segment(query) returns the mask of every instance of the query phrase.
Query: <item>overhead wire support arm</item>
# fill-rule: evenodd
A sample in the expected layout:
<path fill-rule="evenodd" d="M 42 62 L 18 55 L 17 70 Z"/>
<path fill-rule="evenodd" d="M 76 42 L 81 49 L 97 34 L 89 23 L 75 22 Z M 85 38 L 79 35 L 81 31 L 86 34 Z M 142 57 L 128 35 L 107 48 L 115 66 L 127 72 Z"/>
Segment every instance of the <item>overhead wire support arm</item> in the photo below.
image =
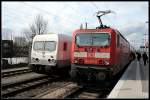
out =
<path fill-rule="evenodd" d="M 98 19 L 100 24 L 100 28 L 104 27 L 104 26 L 101 19 L 102 16 L 108 14 L 112 12 L 109 10 L 105 11 L 98 11 L 97 14 Z"/>

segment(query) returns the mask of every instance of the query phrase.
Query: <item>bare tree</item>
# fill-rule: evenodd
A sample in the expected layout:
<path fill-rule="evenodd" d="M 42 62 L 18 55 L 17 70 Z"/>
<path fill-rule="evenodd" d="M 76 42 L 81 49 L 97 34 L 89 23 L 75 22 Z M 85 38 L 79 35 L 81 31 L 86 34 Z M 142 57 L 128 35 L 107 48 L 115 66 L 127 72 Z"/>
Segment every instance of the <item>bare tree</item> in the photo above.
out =
<path fill-rule="evenodd" d="M 24 31 L 22 31 L 26 39 L 26 41 L 31 42 L 33 38 L 33 33 L 29 30 L 31 29 L 26 29 L 28 28 L 24 29 L 22 30 Z"/>
<path fill-rule="evenodd" d="M 23 33 L 25 36 L 27 40 L 27 41 L 31 42 L 34 36 L 37 35 L 43 34 L 47 33 L 48 23 L 48 21 L 44 20 L 42 14 L 41 16 L 40 14 L 36 16 L 34 22 L 28 26 L 30 27 L 29 28 L 23 29 Z"/>
<path fill-rule="evenodd" d="M 43 16 L 39 14 L 39 15 L 36 16 L 33 23 L 31 24 L 29 24 L 29 28 L 24 28 L 23 31 L 22 31 L 25 37 L 27 42 L 28 42 L 28 47 L 29 53 L 28 51 L 29 56 L 28 54 L 29 60 L 30 62 L 30 57 L 32 42 L 33 38 L 35 35 L 46 34 L 48 29 L 48 21 L 46 20 L 44 20 Z"/>
<path fill-rule="evenodd" d="M 47 21 L 44 21 L 43 17 L 41 15 L 37 15 L 39 16 L 36 16 L 35 21 L 35 23 L 31 25 L 31 27 L 30 28 L 33 33 L 38 34 L 43 34 L 47 32 L 47 23 L 48 25 Z"/>

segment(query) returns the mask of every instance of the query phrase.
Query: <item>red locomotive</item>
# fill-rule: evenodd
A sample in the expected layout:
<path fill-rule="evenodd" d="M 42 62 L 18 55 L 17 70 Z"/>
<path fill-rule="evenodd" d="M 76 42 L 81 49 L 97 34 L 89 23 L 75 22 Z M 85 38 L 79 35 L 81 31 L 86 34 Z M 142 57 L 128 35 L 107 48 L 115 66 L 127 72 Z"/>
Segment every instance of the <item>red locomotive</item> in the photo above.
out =
<path fill-rule="evenodd" d="M 125 67 L 125 65 L 129 63 L 130 59 L 129 60 L 130 54 L 130 45 L 128 41 L 124 38 L 118 30 L 102 25 L 101 19 L 100 21 L 101 24 L 99 28 L 93 29 L 80 29 L 76 30 L 73 34 L 72 42 L 72 46 L 71 65 L 71 70 L 70 72 L 71 78 L 76 79 L 89 80 L 93 79 L 98 80 L 103 80 L 108 79 L 115 75 Z M 100 20 L 100 17 L 102 16 L 97 16 Z M 104 12 L 103 15 L 108 13 Z"/>

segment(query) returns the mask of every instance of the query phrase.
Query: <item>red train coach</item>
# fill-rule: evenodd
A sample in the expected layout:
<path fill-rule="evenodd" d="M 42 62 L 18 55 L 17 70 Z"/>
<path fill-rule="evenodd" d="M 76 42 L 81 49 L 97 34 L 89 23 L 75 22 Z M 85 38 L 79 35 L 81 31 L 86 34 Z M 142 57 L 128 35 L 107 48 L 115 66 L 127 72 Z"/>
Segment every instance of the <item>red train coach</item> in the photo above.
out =
<path fill-rule="evenodd" d="M 120 34 L 120 32 L 114 29 L 107 27 L 108 28 L 92 29 L 82 29 L 76 30 L 73 34 L 72 44 L 71 67 L 71 71 L 70 73 L 72 78 L 75 79 L 79 79 L 79 78 L 83 79 L 87 79 L 92 80 L 90 79 L 103 80 L 109 78 L 110 78 L 115 75 L 120 71 L 121 71 L 126 64 L 129 63 L 130 46 L 128 41 Z"/>

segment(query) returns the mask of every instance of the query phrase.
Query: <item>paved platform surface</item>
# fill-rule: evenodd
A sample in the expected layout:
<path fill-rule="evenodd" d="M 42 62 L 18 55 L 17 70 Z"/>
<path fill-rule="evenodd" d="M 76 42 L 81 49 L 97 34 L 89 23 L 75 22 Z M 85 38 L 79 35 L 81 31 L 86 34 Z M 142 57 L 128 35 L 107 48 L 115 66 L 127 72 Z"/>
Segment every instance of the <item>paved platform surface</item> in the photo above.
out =
<path fill-rule="evenodd" d="M 146 66 L 144 66 L 143 61 L 141 58 L 140 62 L 136 60 L 132 61 L 123 75 L 116 85 L 108 96 L 107 98 L 149 98 L 149 61 Z"/>

